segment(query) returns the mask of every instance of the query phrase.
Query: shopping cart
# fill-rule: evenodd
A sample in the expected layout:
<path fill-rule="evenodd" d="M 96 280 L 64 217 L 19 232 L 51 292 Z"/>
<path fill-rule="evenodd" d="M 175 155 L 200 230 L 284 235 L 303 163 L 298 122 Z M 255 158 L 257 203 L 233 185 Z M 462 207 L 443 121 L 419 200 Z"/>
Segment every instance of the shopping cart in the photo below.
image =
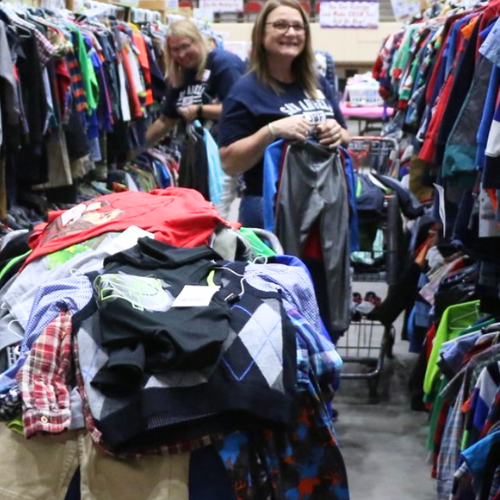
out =
<path fill-rule="evenodd" d="M 398 260 L 398 243 L 402 234 L 401 220 L 397 198 L 391 194 L 387 194 L 384 199 L 382 211 L 379 217 L 374 220 L 363 221 L 362 213 L 358 212 L 360 224 L 360 231 L 363 224 L 375 232 L 374 245 L 368 249 L 363 247 L 362 252 L 353 253 L 350 260 L 354 270 L 353 281 L 376 281 L 391 284 L 395 282 L 397 276 Z M 351 138 L 348 150 L 353 162 L 354 168 L 358 174 L 379 174 L 397 179 L 400 163 L 399 143 L 393 138 L 374 136 L 356 136 Z"/>
<path fill-rule="evenodd" d="M 348 149 L 354 164 L 354 168 L 359 172 L 369 171 L 378 173 L 392 177 L 397 177 L 400 163 L 399 159 L 400 155 L 398 140 L 390 137 L 376 136 L 355 136 L 351 138 Z"/>
<path fill-rule="evenodd" d="M 364 311 L 357 310 L 353 303 L 352 316 L 349 328 L 339 340 L 337 348 L 346 365 L 342 375 L 342 379 L 367 379 L 370 396 L 376 397 L 378 384 L 385 357 L 392 357 L 392 351 L 395 335 L 395 327 L 384 325 L 376 320 L 376 310 Z M 370 228 L 376 230 L 375 245 L 368 251 L 363 252 L 366 262 L 362 266 L 350 259 L 354 270 L 352 276 L 354 282 L 384 282 L 391 285 L 397 280 L 399 244 L 402 233 L 401 217 L 396 196 L 392 194 L 386 194 L 383 199 L 383 210 L 379 218 L 367 223 Z M 349 149 L 356 171 L 361 174 L 380 174 L 391 177 L 397 177 L 399 166 L 399 145 L 394 138 L 360 136 L 352 138 Z"/>

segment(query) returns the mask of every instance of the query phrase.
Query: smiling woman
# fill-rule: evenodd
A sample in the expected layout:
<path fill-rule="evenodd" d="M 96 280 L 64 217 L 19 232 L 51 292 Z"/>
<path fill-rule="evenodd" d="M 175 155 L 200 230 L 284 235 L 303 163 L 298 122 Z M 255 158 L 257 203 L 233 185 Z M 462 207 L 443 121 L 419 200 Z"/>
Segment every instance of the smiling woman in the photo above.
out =
<path fill-rule="evenodd" d="M 263 181 L 263 157 L 267 146 L 279 138 L 294 140 L 304 140 L 314 135 L 320 144 L 333 150 L 340 144 L 349 141 L 345 123 L 330 85 L 316 73 L 315 63 L 307 14 L 296 0 L 268 0 L 254 25 L 252 36 L 252 50 L 249 73 L 234 86 L 224 104 L 224 109 L 219 128 L 219 141 L 221 157 L 226 174 L 235 175 L 243 173 L 246 187 L 240 207 L 239 221 L 249 227 L 263 227 L 262 189 Z"/>

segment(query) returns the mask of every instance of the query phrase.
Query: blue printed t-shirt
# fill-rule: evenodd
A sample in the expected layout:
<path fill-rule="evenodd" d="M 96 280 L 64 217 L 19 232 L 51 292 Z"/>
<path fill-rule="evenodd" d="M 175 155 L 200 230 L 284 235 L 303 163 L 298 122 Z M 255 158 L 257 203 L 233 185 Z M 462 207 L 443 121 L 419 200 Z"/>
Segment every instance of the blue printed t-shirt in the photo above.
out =
<path fill-rule="evenodd" d="M 225 99 L 234 83 L 242 76 L 245 71 L 245 64 L 239 57 L 227 51 L 220 49 L 215 49 L 208 53 L 206 68 L 201 79 L 196 79 L 196 70 L 186 70 L 184 82 L 180 87 L 170 87 L 163 108 L 163 114 L 170 118 L 180 118 L 177 108 L 185 106 L 211 103 L 216 97 L 221 103 Z"/>
<path fill-rule="evenodd" d="M 219 124 L 218 141 L 220 147 L 227 146 L 239 140 L 252 135 L 270 122 L 290 116 L 302 114 L 312 123 L 319 123 L 328 118 L 335 118 L 343 128 L 347 127 L 331 87 L 323 76 L 318 77 L 319 85 L 316 100 L 309 98 L 297 83 L 280 84 L 284 91 L 278 94 L 271 88 L 260 83 L 253 72 L 238 80 L 224 103 L 223 113 Z M 262 196 L 263 186 L 263 158 L 252 168 L 244 174 L 247 195 Z"/>

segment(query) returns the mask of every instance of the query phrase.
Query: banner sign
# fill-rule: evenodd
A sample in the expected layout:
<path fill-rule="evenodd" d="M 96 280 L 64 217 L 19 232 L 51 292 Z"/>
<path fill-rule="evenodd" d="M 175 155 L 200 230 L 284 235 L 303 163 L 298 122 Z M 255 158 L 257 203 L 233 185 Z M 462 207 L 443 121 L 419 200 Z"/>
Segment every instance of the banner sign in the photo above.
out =
<path fill-rule="evenodd" d="M 391 0 L 391 3 L 394 15 L 396 19 L 402 21 L 407 20 L 419 14 L 420 14 L 420 0 Z"/>
<path fill-rule="evenodd" d="M 199 9 L 210 9 L 214 12 L 243 12 L 243 0 L 199 0 Z"/>
<path fill-rule="evenodd" d="M 321 27 L 330 28 L 362 28 L 377 29 L 379 22 L 379 2 L 370 0 L 360 1 L 350 1 L 336 0 L 334 1 L 321 1 L 320 5 L 319 20 Z"/>

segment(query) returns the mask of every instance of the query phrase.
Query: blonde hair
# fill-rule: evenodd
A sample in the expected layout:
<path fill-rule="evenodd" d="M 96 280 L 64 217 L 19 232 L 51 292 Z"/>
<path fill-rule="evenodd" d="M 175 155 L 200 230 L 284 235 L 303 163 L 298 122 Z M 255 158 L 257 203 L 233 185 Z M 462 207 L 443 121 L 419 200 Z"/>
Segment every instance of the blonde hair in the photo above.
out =
<path fill-rule="evenodd" d="M 254 72 L 260 82 L 272 88 L 279 95 L 283 90 L 277 81 L 270 74 L 266 59 L 266 52 L 263 43 L 266 27 L 267 18 L 272 11 L 281 6 L 289 7 L 298 11 L 301 15 L 305 28 L 305 43 L 303 51 L 292 61 L 292 74 L 295 80 L 309 97 L 316 98 L 318 85 L 318 78 L 316 70 L 314 53 L 313 53 L 310 29 L 308 16 L 298 1 L 294 0 L 267 0 L 254 25 L 252 32 L 252 46 L 249 71 Z"/>
<path fill-rule="evenodd" d="M 174 87 L 178 87 L 182 85 L 184 81 L 185 71 L 174 59 L 170 53 L 169 40 L 174 37 L 187 37 L 195 44 L 197 44 L 200 51 L 200 60 L 197 67 L 196 78 L 201 79 L 206 68 L 206 64 L 209 51 L 207 41 L 200 31 L 194 23 L 186 19 L 174 23 L 170 25 L 166 36 L 166 62 L 167 76 Z"/>

